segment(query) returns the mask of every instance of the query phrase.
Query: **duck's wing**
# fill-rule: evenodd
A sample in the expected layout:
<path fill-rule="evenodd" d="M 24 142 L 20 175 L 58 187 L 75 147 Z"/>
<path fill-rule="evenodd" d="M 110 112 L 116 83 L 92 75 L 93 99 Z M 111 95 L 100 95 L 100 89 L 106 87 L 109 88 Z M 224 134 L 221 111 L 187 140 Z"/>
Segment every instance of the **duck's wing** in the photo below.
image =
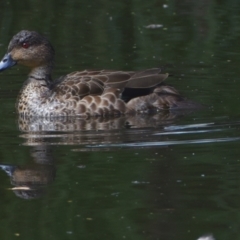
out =
<path fill-rule="evenodd" d="M 164 81 L 169 75 L 168 73 L 161 73 L 161 69 L 159 68 L 152 68 L 154 69 L 149 69 L 142 71 L 135 72 L 131 77 L 128 82 L 126 86 L 126 88 L 149 88 L 154 87 L 158 85 Z"/>
<path fill-rule="evenodd" d="M 100 95 L 109 88 L 119 89 L 121 93 L 125 88 L 150 88 L 155 86 L 159 84 L 167 78 L 168 74 L 160 74 L 161 69 L 151 69 L 143 71 L 136 72 L 114 71 L 105 70 L 97 71 L 91 71 L 87 70 L 79 72 L 79 71 L 71 73 L 63 77 L 56 81 L 53 85 L 54 92 L 61 94 L 61 95 L 70 93 L 71 95 L 83 97 L 89 95 Z"/>
<path fill-rule="evenodd" d="M 151 88 L 158 85 L 164 81 L 169 75 L 168 73 L 161 73 L 161 69 L 159 68 L 151 68 L 153 69 L 149 69 L 141 71 L 133 72 L 134 71 L 129 72 L 121 71 L 113 71 L 103 70 L 97 74 L 103 76 L 105 75 L 107 77 L 104 81 L 105 85 L 109 87 L 113 87 L 122 89 L 123 88 Z M 90 74 L 91 76 L 91 71 Z"/>

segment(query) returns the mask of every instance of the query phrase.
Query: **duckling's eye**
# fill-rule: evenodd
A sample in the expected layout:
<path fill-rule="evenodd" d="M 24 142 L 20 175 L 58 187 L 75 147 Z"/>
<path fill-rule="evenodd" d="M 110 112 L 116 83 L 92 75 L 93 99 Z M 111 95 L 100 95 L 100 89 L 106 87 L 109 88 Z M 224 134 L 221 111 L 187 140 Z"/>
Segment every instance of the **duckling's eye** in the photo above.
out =
<path fill-rule="evenodd" d="M 22 47 L 26 49 L 29 48 L 30 44 L 26 42 L 23 42 L 22 45 Z"/>

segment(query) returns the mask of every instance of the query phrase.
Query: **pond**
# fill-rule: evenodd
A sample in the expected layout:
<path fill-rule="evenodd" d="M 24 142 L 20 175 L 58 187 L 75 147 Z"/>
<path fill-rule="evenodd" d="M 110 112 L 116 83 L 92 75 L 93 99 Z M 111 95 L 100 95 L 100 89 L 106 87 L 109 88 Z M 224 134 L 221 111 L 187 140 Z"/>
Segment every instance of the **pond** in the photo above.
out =
<path fill-rule="evenodd" d="M 1 81 L 0 92 L 0 181 L 0 240 L 23 239 L 59 239 L 162 239 L 193 240 L 205 236 L 204 240 L 239 239 L 238 213 L 240 198 L 240 132 L 239 64 L 240 60 L 240 2 L 236 0 L 222 1 L 155 0 L 143 1 L 78 1 L 74 0 L 62 1 L 51 0 L 47 1 L 28 0 L 24 1 L 3 1 L 0 11 L 0 56 L 4 55 L 11 37 L 22 29 L 35 30 L 45 35 L 52 43 L 56 52 L 56 59 L 54 73 L 55 78 L 74 71 L 88 69 L 138 70 L 164 66 L 164 71 L 172 74 L 166 81 L 177 88 L 184 96 L 205 106 L 203 109 L 194 111 L 162 112 L 154 115 L 144 115 L 114 118 L 82 119 L 65 119 L 53 122 L 36 118 L 29 122 L 20 118 L 16 112 L 15 105 L 18 93 L 29 71 L 20 65 L 0 74 Z"/>

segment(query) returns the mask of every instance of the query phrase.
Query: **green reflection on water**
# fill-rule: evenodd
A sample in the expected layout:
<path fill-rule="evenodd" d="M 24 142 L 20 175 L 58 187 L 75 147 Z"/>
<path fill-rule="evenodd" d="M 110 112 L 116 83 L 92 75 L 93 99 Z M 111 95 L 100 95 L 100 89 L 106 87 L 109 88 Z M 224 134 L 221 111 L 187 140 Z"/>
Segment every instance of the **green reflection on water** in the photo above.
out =
<path fill-rule="evenodd" d="M 11 185 L 4 172 L 0 172 L 0 178 L 2 183 L 0 203 L 1 208 L 0 227 L 1 239 L 107 239 L 195 239 L 204 233 L 211 232 L 219 239 L 238 239 L 239 231 L 239 216 L 238 211 L 239 193 L 239 151 L 238 142 L 231 143 L 174 146 L 156 149 L 130 150 L 118 150 L 110 152 L 73 152 L 71 147 L 52 147 L 57 171 L 55 181 L 47 186 L 45 195 L 36 200 L 26 201 L 16 197 L 11 191 L 5 191 Z M 9 40 L 15 33 L 22 29 L 36 30 L 46 35 L 54 45 L 57 53 L 55 75 L 56 77 L 69 72 L 89 68 L 100 68 L 133 70 L 168 65 L 167 71 L 175 75 L 168 80 L 188 97 L 211 107 L 211 113 L 197 113 L 186 118 L 181 124 L 192 122 L 196 118 L 211 122 L 226 116 L 230 118 L 239 119 L 239 71 L 240 53 L 239 36 L 240 30 L 239 1 L 123 1 L 119 2 L 105 1 L 30 1 L 4 1 L 0 9 L 0 54 L 4 55 Z M 15 99 L 25 77 L 26 69 L 17 68 L 1 74 L 0 100 L 1 142 L 1 162 L 16 165 L 24 166 L 32 162 L 30 147 L 22 147 L 24 140 L 20 138 L 14 113 Z M 163 24 L 162 28 L 150 29 L 144 28 L 150 24 Z M 227 132 L 225 137 L 238 134 L 238 127 L 231 132 Z M 169 6 L 164 9 L 163 4 Z"/>

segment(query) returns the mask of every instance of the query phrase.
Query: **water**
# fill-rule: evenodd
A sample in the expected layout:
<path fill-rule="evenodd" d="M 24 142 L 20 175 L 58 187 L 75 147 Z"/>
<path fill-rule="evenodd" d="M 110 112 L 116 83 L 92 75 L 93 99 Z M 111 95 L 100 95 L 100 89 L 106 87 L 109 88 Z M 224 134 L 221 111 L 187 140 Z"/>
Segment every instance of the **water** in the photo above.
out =
<path fill-rule="evenodd" d="M 167 80 L 185 96 L 206 106 L 202 111 L 162 113 L 153 116 L 124 117 L 117 119 L 63 119 L 53 122 L 34 118 L 31 122 L 19 118 L 15 112 L 16 97 L 27 73 L 26 69 L 17 66 L 0 74 L 1 81 L 0 92 L 0 162 L 1 166 L 0 177 L 0 239 L 17 239 L 148 239 L 197 239 L 205 235 L 217 239 L 239 239 L 239 173 L 240 169 L 239 134 L 240 123 L 239 119 L 240 59 L 239 37 L 240 33 L 240 3 L 234 0 L 226 1 L 134 1 L 109 2 L 105 1 L 51 1 L 41 2 L 32 0 L 27 2 L 15 1 L 4 1 L 0 10 L 0 56 L 4 55 L 8 43 L 12 35 L 23 29 L 36 30 L 44 34 L 50 39 L 56 50 L 56 63 L 54 78 L 72 71 L 86 69 L 110 69 L 137 70 L 166 65 L 166 71 L 174 75 Z"/>

